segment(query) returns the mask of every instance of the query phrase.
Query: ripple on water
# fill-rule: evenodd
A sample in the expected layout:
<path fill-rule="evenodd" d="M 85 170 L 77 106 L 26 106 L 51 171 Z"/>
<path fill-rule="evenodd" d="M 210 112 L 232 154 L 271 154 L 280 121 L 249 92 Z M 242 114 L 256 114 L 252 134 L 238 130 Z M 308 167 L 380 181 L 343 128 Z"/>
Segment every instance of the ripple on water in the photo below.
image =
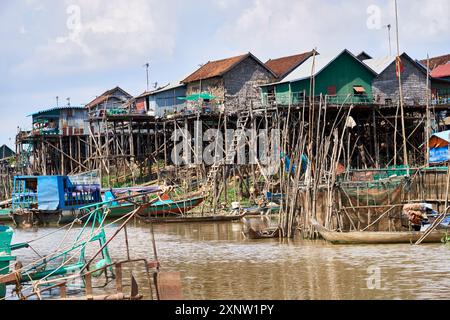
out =
<path fill-rule="evenodd" d="M 448 277 L 450 270 L 450 247 L 441 244 L 416 246 L 407 245 L 349 246 L 334 246 L 321 241 L 293 240 L 289 241 L 269 240 L 254 241 L 244 239 L 239 223 L 229 223 L 209 224 L 191 224 L 155 225 L 155 235 L 157 243 L 158 253 L 163 269 L 182 272 L 184 296 L 189 299 L 263 299 L 434 299 L 450 297 L 450 281 Z M 151 231 L 148 226 L 136 224 L 128 227 L 129 240 L 132 258 L 153 258 Z M 54 230 L 44 228 L 30 231 L 17 230 L 14 242 L 19 242 L 35 239 Z M 113 259 L 124 259 L 126 248 L 123 233 L 109 246 Z M 47 240 L 36 243 L 32 246 L 42 253 L 50 251 L 63 237 L 63 233 L 57 233 Z M 380 287 L 370 290 L 368 286 L 368 279 L 373 273 L 374 268 L 379 268 L 380 280 Z M 21 261 L 31 261 L 36 257 L 32 252 L 21 250 L 19 254 Z M 71 231 L 72 239 L 80 229 Z M 106 234 L 110 235 L 116 230 L 108 229 Z"/>

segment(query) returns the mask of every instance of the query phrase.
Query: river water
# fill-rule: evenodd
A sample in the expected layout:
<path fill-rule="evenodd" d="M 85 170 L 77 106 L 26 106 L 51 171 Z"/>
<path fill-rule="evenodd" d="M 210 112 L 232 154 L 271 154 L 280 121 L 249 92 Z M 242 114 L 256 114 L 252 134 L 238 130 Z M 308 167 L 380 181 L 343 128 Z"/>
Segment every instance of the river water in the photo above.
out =
<path fill-rule="evenodd" d="M 158 255 L 163 271 L 181 271 L 184 298 L 195 300 L 213 299 L 247 300 L 252 299 L 264 300 L 343 299 L 437 299 L 450 298 L 450 245 L 436 244 L 416 246 L 408 245 L 332 245 L 322 241 L 308 241 L 300 239 L 286 241 L 274 239 L 260 240 L 247 240 L 242 234 L 240 223 L 204 223 L 200 224 L 171 224 L 154 226 Z M 150 226 L 137 223 L 130 224 L 128 229 L 131 258 L 146 258 L 152 261 L 153 255 Z M 51 251 L 65 235 L 60 232 L 33 244 L 33 248 L 40 254 Z M 123 233 L 108 246 L 112 259 L 121 260 L 126 259 L 126 248 Z M 35 239 L 54 230 L 47 228 L 29 230 L 16 230 L 14 243 Z M 18 259 L 25 264 L 37 257 L 31 250 L 22 250 L 17 252 Z M 134 273 L 139 284 L 146 282 L 141 272 Z M 111 235 L 115 229 L 108 228 L 107 234 Z M 80 229 L 71 231 L 70 236 L 74 236 Z"/>

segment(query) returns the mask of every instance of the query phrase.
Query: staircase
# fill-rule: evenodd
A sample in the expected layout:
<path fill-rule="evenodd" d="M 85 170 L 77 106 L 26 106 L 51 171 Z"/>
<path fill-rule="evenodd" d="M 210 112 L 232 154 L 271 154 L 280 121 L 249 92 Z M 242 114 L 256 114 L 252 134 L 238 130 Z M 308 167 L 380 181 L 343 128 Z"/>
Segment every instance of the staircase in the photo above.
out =
<path fill-rule="evenodd" d="M 237 129 L 234 133 L 233 139 L 231 144 L 226 151 L 225 160 L 221 159 L 213 164 L 208 174 L 206 182 L 204 186 L 204 191 L 209 192 L 213 189 L 215 180 L 220 169 L 224 164 L 232 164 L 234 160 L 236 155 L 236 151 L 240 141 L 243 137 L 242 133 L 245 129 L 250 118 L 250 111 L 244 111 L 239 114 L 239 116 L 236 127 Z"/>

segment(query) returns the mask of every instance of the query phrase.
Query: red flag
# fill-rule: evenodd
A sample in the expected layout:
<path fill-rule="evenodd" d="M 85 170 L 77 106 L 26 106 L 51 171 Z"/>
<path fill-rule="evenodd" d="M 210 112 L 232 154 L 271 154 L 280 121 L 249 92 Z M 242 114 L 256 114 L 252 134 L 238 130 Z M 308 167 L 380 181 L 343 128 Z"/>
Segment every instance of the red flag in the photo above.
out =
<path fill-rule="evenodd" d="M 396 72 L 397 78 L 399 78 L 401 73 L 405 72 L 404 71 L 404 66 L 401 60 L 400 56 L 399 55 L 396 59 Z"/>

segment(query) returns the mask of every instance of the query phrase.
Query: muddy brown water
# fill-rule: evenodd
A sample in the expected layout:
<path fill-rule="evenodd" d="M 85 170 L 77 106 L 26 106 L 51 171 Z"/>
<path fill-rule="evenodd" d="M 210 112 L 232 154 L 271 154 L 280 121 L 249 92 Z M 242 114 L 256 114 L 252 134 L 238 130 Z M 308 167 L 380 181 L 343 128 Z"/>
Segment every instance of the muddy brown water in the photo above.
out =
<path fill-rule="evenodd" d="M 181 271 L 184 298 L 194 300 L 221 299 L 240 300 L 256 299 L 260 300 L 347 299 L 441 299 L 450 298 L 450 245 L 438 244 L 416 246 L 408 245 L 332 245 L 322 241 L 308 241 L 300 239 L 285 241 L 275 239 L 261 240 L 248 240 L 243 236 L 241 223 L 203 223 L 199 224 L 170 224 L 154 226 L 159 258 L 163 271 Z M 132 258 L 153 258 L 150 226 L 133 222 L 128 228 Z M 41 228 L 28 230 L 15 230 L 14 243 L 32 240 L 55 230 L 51 228 Z M 33 244 L 33 248 L 41 254 L 49 253 L 65 235 L 60 232 Z M 119 237 L 110 244 L 109 251 L 114 260 L 126 259 L 126 249 L 123 232 Z M 33 251 L 24 249 L 16 252 L 18 259 L 25 264 L 37 258 Z M 145 297 L 149 297 L 142 270 L 130 268 L 138 281 Z M 105 289 L 96 289 L 96 293 L 115 292 L 111 284 Z M 73 237 L 80 229 L 70 232 L 69 238 Z M 93 243 L 88 253 L 99 247 Z M 107 234 L 111 235 L 116 229 L 108 228 Z M 50 298 L 56 294 L 51 293 Z"/>

